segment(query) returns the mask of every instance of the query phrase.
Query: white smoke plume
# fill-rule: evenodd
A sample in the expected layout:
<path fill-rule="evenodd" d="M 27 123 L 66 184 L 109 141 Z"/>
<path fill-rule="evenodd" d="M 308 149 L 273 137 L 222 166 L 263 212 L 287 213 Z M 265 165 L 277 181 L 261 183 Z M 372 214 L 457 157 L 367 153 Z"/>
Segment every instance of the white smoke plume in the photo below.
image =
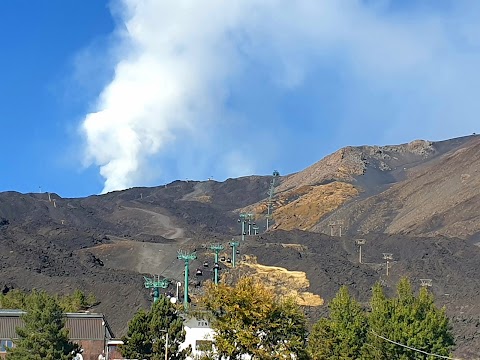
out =
<path fill-rule="evenodd" d="M 419 9 L 409 14 L 391 12 L 393 1 L 311 0 L 121 0 L 111 5 L 119 15 L 120 44 L 114 44 L 120 51 L 113 79 L 100 94 L 94 111 L 86 116 L 81 126 L 86 143 L 85 163 L 99 166 L 101 175 L 105 179 L 104 192 L 145 184 L 145 178 L 154 177 L 149 170 L 165 154 L 188 166 L 214 169 L 224 167 L 222 176 L 256 171 L 258 159 L 239 159 L 251 155 L 248 149 L 255 144 L 233 142 L 238 130 L 235 121 L 242 120 L 242 114 L 231 112 L 228 105 L 232 84 L 241 84 L 252 68 L 262 68 L 273 87 L 292 91 L 308 80 L 308 74 L 323 62 L 338 63 L 357 85 L 364 84 L 366 93 L 370 90 L 395 95 L 403 94 L 413 87 L 425 108 L 443 100 L 449 108 L 468 109 L 468 114 L 463 114 L 467 127 L 475 123 L 471 114 L 480 109 L 463 96 L 477 90 L 479 76 L 475 70 L 480 57 L 478 50 L 473 53 L 466 50 L 478 47 L 479 29 L 474 17 L 456 22 L 479 7 L 471 3 L 454 6 L 448 14 Z M 412 108 L 404 114 L 393 116 L 390 131 L 397 131 L 405 119 L 418 109 L 418 103 Z M 426 125 L 435 126 L 435 113 L 422 114 Z M 354 96 L 345 94 L 351 97 L 352 110 L 360 106 Z M 265 130 L 257 118 L 260 133 Z M 436 113 L 444 112 L 438 107 Z"/>

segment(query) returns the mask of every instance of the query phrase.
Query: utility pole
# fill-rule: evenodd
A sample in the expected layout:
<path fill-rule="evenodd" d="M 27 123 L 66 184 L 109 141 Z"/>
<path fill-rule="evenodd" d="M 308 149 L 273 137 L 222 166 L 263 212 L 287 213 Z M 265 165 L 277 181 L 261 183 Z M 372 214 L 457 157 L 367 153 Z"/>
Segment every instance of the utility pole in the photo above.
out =
<path fill-rule="evenodd" d="M 423 287 L 431 287 L 432 285 L 432 279 L 420 279 L 421 285 Z"/>
<path fill-rule="evenodd" d="M 330 223 L 329 221 L 330 231 L 331 229 L 330 234 L 330 236 L 333 237 L 334 235 L 334 228 L 336 224 L 335 221 L 331 221 Z"/>
<path fill-rule="evenodd" d="M 210 249 L 214 251 L 215 255 L 214 271 L 214 275 L 215 285 L 219 284 L 218 283 L 218 271 L 219 267 L 218 260 L 218 255 L 220 251 L 224 250 L 224 246 L 220 244 L 212 244 L 211 246 L 210 244 Z"/>
<path fill-rule="evenodd" d="M 154 300 L 154 304 L 158 301 L 160 294 L 159 288 L 160 289 L 161 288 L 166 289 L 167 288 L 169 284 L 169 280 L 167 279 L 160 279 L 160 275 L 154 275 L 153 279 L 144 276 L 144 284 L 145 288 L 150 289 L 152 289 L 152 293 Z"/>
<path fill-rule="evenodd" d="M 239 222 L 241 223 L 241 237 L 242 241 L 245 241 L 245 237 L 246 233 L 245 230 L 245 226 L 247 219 L 247 215 L 249 214 L 244 213 L 240 213 L 238 221 Z"/>
<path fill-rule="evenodd" d="M 239 247 L 240 243 L 238 242 L 233 241 L 228 244 L 232 247 L 232 267 L 235 267 L 235 261 L 236 249 Z"/>
<path fill-rule="evenodd" d="M 177 259 L 182 260 L 184 261 L 185 265 L 185 271 L 184 299 L 184 305 L 185 311 L 188 307 L 188 285 L 189 269 L 189 265 L 190 261 L 196 259 L 197 257 L 195 252 L 191 253 L 189 253 L 185 251 L 179 250 L 178 252 Z"/>
<path fill-rule="evenodd" d="M 165 349 L 165 360 L 168 360 L 168 342 L 169 338 L 168 329 L 166 333 Z"/>
<path fill-rule="evenodd" d="M 359 247 L 359 263 L 362 263 L 362 244 L 363 246 L 366 242 L 366 240 L 364 239 L 358 239 L 354 241 L 356 242 L 356 243 Z"/>
<path fill-rule="evenodd" d="M 176 297 L 177 301 L 179 297 L 179 287 L 181 286 L 181 282 L 177 281 L 176 284 Z"/>
<path fill-rule="evenodd" d="M 267 232 L 269 228 L 269 221 L 272 215 L 271 213 L 272 209 L 273 196 L 274 192 L 275 182 L 276 178 L 280 175 L 278 171 L 274 169 L 272 176 L 273 176 L 271 182 L 270 181 L 270 186 L 268 194 L 269 194 L 269 199 L 267 205 L 266 227 Z"/>
<path fill-rule="evenodd" d="M 164 359 L 167 360 L 168 358 L 168 343 L 169 339 L 168 328 L 167 330 L 159 329 L 160 332 L 164 332 L 165 334 L 165 346 Z"/>
<path fill-rule="evenodd" d="M 392 260 L 393 260 L 393 254 L 391 253 L 383 253 L 383 259 L 386 260 L 386 276 L 389 276 L 389 261 Z"/>

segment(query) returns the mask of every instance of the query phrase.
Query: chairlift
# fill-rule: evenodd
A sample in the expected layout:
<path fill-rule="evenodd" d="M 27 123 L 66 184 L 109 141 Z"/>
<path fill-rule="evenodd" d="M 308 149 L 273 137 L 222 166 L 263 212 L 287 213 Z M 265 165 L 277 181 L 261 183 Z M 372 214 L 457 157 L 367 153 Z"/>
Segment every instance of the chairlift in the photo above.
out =
<path fill-rule="evenodd" d="M 226 256 L 221 256 L 220 261 L 224 262 L 226 260 L 225 257 Z"/>
<path fill-rule="evenodd" d="M 236 252 L 237 255 L 240 254 L 240 250 L 237 249 Z"/>
<path fill-rule="evenodd" d="M 227 263 L 231 263 L 231 261 L 232 263 L 231 258 L 227 258 L 226 262 L 227 260 Z"/>
<path fill-rule="evenodd" d="M 204 261 L 203 265 L 204 267 L 208 267 L 209 265 L 208 261 Z"/>
<path fill-rule="evenodd" d="M 215 269 L 220 270 L 220 267 L 218 263 L 215 263 L 213 267 Z"/>
<path fill-rule="evenodd" d="M 203 274 L 202 270 L 201 269 L 197 269 L 196 272 L 195 276 L 196 275 L 197 276 L 202 276 Z"/>

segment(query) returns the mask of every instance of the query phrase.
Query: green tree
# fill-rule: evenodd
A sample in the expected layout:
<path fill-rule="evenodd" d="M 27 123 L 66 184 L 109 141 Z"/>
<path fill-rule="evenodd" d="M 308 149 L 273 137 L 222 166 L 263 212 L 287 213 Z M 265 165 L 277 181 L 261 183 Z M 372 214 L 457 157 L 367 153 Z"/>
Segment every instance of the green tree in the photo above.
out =
<path fill-rule="evenodd" d="M 430 353 L 445 356 L 449 356 L 454 343 L 450 325 L 444 308 L 440 309 L 435 306 L 433 295 L 425 288 L 420 289 L 419 296 L 415 296 L 408 279 L 402 278 L 397 286 L 397 296 L 391 299 L 386 298 L 380 285 L 374 287 L 371 303 L 372 311 L 369 317 L 369 323 L 368 348 L 366 348 L 365 359 L 387 358 L 392 359 L 433 359 L 437 358 L 392 343 L 382 338 L 383 337 L 401 344 Z"/>
<path fill-rule="evenodd" d="M 72 294 L 58 297 L 58 301 L 64 312 L 74 312 L 82 310 L 86 310 L 88 309 L 97 302 L 95 297 L 93 294 L 85 295 L 85 293 L 78 289 Z"/>
<path fill-rule="evenodd" d="M 24 323 L 24 327 L 15 329 L 19 338 L 15 343 L 15 347 L 8 350 L 7 357 L 8 360 L 68 360 L 73 359 L 80 350 L 78 345 L 69 341 L 68 335 L 68 331 L 65 327 L 65 318 L 62 310 L 55 298 L 42 291 L 33 291 L 28 298 L 28 301 L 25 305 L 26 312 L 22 317 Z"/>
<path fill-rule="evenodd" d="M 26 293 L 22 291 L 17 289 L 15 289 L 8 291 L 5 295 L 1 293 L 0 294 L 0 308 L 5 309 L 25 309 L 26 299 L 27 295 Z"/>
<path fill-rule="evenodd" d="M 174 305 L 166 297 L 162 296 L 153 305 L 149 312 L 142 309 L 138 311 L 129 323 L 127 335 L 122 338 L 125 344 L 121 346 L 122 355 L 128 358 L 134 358 L 152 360 L 164 360 L 166 341 L 166 335 L 168 331 L 168 359 L 173 360 L 181 360 L 186 358 L 192 350 L 190 348 L 179 351 L 180 344 L 185 340 L 185 331 L 183 328 L 183 321 Z"/>
<path fill-rule="evenodd" d="M 94 295 L 90 294 L 87 296 L 81 291 L 77 289 L 74 293 L 60 296 L 55 296 L 55 298 L 64 312 L 74 312 L 88 309 L 97 302 Z M 29 293 L 16 289 L 12 289 L 6 295 L 0 293 L 0 308 L 9 309 L 25 309 L 31 295 Z"/>
<path fill-rule="evenodd" d="M 329 305 L 330 313 L 329 318 L 325 318 L 321 319 L 315 324 L 309 337 L 308 350 L 313 360 L 334 359 L 356 359 L 361 358 L 362 351 L 367 335 L 367 318 L 359 303 L 349 295 L 348 288 L 343 285 Z"/>
<path fill-rule="evenodd" d="M 215 331 L 214 343 L 218 356 L 230 359 L 240 359 L 243 354 L 248 354 L 254 359 L 291 359 L 292 354 L 299 360 L 307 358 L 305 345 L 307 334 L 305 316 L 293 298 L 278 298 L 274 292 L 261 283 L 250 277 L 246 277 L 239 280 L 235 287 L 224 284 L 215 285 L 211 283 L 207 285 L 202 301 L 205 307 L 212 315 L 212 327 Z"/>

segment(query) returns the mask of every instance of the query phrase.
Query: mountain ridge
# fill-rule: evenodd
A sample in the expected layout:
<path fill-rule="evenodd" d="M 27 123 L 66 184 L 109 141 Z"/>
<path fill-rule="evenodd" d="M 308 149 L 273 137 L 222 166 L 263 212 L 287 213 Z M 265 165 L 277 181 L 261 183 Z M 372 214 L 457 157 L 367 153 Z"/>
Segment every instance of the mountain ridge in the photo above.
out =
<path fill-rule="evenodd" d="M 390 292 L 399 276 L 407 275 L 417 282 L 421 278 L 433 278 L 433 293 L 452 317 L 459 346 L 456 354 L 476 354 L 480 348 L 480 284 L 476 278 L 480 260 L 479 236 L 480 190 L 480 136 L 469 136 L 439 142 L 419 140 L 396 146 L 376 146 L 346 147 L 328 156 L 302 171 L 278 178 L 273 197 L 273 215 L 269 231 L 265 232 L 265 220 L 271 176 L 250 176 L 222 181 L 177 181 L 158 187 L 142 187 L 82 198 L 63 198 L 53 193 L 22 194 L 14 192 L 0 192 L 0 243 L 4 250 L 0 255 L 0 275 L 4 289 L 18 288 L 22 289 L 43 288 L 52 292 L 64 293 L 77 288 L 94 293 L 101 302 L 92 310 L 105 312 L 116 334 L 124 333 L 127 322 L 138 308 L 149 306 L 151 299 L 144 288 L 142 275 L 158 274 L 173 281 L 168 290 L 174 292 L 174 284 L 183 279 L 184 264 L 176 258 L 178 249 L 197 253 L 197 260 L 192 262 L 191 269 L 202 268 L 204 275 L 200 277 L 191 276 L 192 297 L 202 291 L 202 282 L 212 277 L 211 267 L 203 268 L 203 261 L 214 262 L 209 243 L 225 244 L 224 257 L 232 256 L 228 243 L 232 238 L 241 242 L 239 259 L 253 256 L 258 263 L 257 269 L 267 266 L 306 273 L 304 294 L 325 300 L 325 304 L 306 308 L 312 321 L 325 314 L 327 303 L 343 283 L 362 301 L 368 301 L 370 287 L 379 280 Z M 241 212 L 254 212 L 260 235 L 247 235 L 242 243 L 238 219 Z M 394 254 L 391 276 L 386 277 L 382 252 Z M 359 237 L 367 240 L 364 249 L 365 264 L 358 264 L 358 248 L 354 243 Z M 222 263 L 222 274 L 234 273 L 229 263 Z"/>

